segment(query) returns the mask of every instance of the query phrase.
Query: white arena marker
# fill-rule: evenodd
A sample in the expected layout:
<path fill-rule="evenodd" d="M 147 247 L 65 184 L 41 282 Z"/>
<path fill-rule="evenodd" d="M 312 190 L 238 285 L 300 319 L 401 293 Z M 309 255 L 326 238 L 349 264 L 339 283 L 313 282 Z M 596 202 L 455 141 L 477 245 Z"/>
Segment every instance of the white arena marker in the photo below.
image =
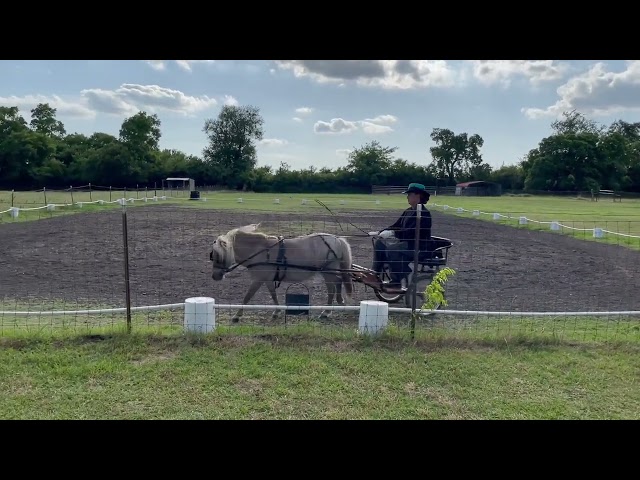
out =
<path fill-rule="evenodd" d="M 500 218 L 500 214 L 496 213 L 493 214 L 493 219 L 495 220 L 499 220 Z"/>
<path fill-rule="evenodd" d="M 380 200 L 376 200 L 375 203 L 376 205 L 380 205 L 381 204 Z"/>
<path fill-rule="evenodd" d="M 377 334 L 386 328 L 388 321 L 388 315 L 389 303 L 378 301 L 367 300 L 360 302 L 359 319 L 359 332 L 369 334 Z"/>
<path fill-rule="evenodd" d="M 302 199 L 301 204 L 303 205 L 307 204 L 307 199 Z"/>
<path fill-rule="evenodd" d="M 463 209 L 462 207 L 458 207 L 457 210 L 458 213 L 463 213 Z"/>
<path fill-rule="evenodd" d="M 604 233 L 602 229 L 600 228 L 594 228 L 593 235 L 594 238 L 602 238 L 604 237 Z"/>
<path fill-rule="evenodd" d="M 345 200 L 340 200 L 340 204 L 343 205 L 345 205 L 346 201 L 345 203 Z"/>
<path fill-rule="evenodd" d="M 123 207 L 126 203 L 126 199 L 125 198 L 122 198 L 118 199 L 118 204 L 122 205 Z"/>
<path fill-rule="evenodd" d="M 528 221 L 526 217 L 522 216 L 520 217 L 519 218 L 519 223 L 520 225 L 524 225 L 527 224 L 527 220 Z"/>
<path fill-rule="evenodd" d="M 443 209 L 446 210 L 448 210 L 449 206 L 447 205 L 443 205 Z"/>
<path fill-rule="evenodd" d="M 560 230 L 560 227 L 559 222 L 555 221 L 552 221 L 551 225 L 550 223 L 550 229 L 556 231 Z"/>
<path fill-rule="evenodd" d="M 47 206 L 47 210 L 50 211 L 56 210 L 55 209 L 55 205 L 53 204 L 48 204 Z"/>
<path fill-rule="evenodd" d="M 215 299 L 208 297 L 194 297 L 185 299 L 184 322 L 184 327 L 186 331 L 201 333 L 208 333 L 216 329 L 216 324 Z"/>
<path fill-rule="evenodd" d="M 243 199 L 242 198 L 238 198 L 237 201 L 237 203 L 243 203 Z"/>
<path fill-rule="evenodd" d="M 275 204 L 280 204 L 280 199 L 278 198 L 277 197 L 274 201 Z"/>
<path fill-rule="evenodd" d="M 478 216 L 480 215 L 480 211 L 478 210 L 473 210 L 473 214 L 474 216 Z"/>
<path fill-rule="evenodd" d="M 19 208 L 17 207 L 11 207 L 10 210 L 10 214 L 12 218 L 17 218 L 19 215 Z"/>

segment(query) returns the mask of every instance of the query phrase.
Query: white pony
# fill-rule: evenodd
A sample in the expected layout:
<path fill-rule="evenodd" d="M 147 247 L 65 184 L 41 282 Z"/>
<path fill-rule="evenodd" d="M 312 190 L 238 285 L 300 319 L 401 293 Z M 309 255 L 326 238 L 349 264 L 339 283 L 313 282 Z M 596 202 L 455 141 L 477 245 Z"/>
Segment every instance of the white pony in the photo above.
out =
<path fill-rule="evenodd" d="M 352 274 L 352 254 L 350 245 L 345 238 L 326 233 L 317 233 L 286 239 L 282 237 L 256 232 L 260 224 L 252 224 L 237 228 L 217 237 L 210 253 L 210 259 L 213 263 L 212 279 L 220 282 L 228 272 L 240 266 L 247 267 L 253 280 L 243 300 L 243 305 L 247 304 L 262 285 L 266 284 L 275 305 L 279 305 L 276 290 L 281 282 L 289 283 L 304 282 L 319 273 L 324 278 L 328 293 L 327 305 L 333 305 L 334 294 L 338 304 L 344 305 L 341 288 L 344 284 L 346 296 L 350 299 L 353 293 Z M 241 307 L 232 318 L 232 322 L 237 322 L 244 312 Z M 327 318 L 332 310 L 323 310 L 320 318 Z M 277 318 L 280 310 L 275 310 L 271 318 Z"/>

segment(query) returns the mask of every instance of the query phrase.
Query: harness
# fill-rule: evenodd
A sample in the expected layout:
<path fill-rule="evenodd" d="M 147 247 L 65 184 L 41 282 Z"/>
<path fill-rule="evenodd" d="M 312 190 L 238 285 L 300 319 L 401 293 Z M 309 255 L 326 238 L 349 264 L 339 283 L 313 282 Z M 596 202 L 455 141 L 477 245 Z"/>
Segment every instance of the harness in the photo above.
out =
<path fill-rule="evenodd" d="M 273 280 L 277 289 L 285 277 L 288 268 L 292 268 L 313 271 L 323 271 L 326 267 L 334 259 L 330 259 L 331 253 L 336 260 L 339 258 L 334 250 L 327 242 L 322 234 L 317 234 L 314 236 L 319 236 L 328 249 L 327 257 L 323 266 L 319 267 L 296 265 L 291 265 L 288 261 L 286 254 L 285 238 L 279 235 L 277 242 L 267 247 L 260 250 L 239 263 L 235 263 L 231 266 L 225 269 L 226 274 L 242 265 L 248 269 L 259 266 L 272 265 L 276 265 L 276 271 Z M 267 255 L 267 261 L 254 263 L 248 265 L 244 265 L 248 261 L 261 253 L 266 251 Z M 270 262 L 270 250 L 278 244 L 278 253 L 275 262 Z M 213 255 L 211 252 L 210 257 L 213 261 Z"/>

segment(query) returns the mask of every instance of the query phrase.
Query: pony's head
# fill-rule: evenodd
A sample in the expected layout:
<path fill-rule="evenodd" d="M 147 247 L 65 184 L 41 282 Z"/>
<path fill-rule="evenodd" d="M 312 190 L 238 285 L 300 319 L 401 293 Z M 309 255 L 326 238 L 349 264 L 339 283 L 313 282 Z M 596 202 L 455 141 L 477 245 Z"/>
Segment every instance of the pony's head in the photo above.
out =
<path fill-rule="evenodd" d="M 222 280 L 230 267 L 236 262 L 235 257 L 234 244 L 235 236 L 238 231 L 247 232 L 253 232 L 259 227 L 260 223 L 236 228 L 231 230 L 225 234 L 218 236 L 214 242 L 210 254 L 210 259 L 213 264 L 213 269 L 212 276 L 213 280 L 218 281 Z"/>

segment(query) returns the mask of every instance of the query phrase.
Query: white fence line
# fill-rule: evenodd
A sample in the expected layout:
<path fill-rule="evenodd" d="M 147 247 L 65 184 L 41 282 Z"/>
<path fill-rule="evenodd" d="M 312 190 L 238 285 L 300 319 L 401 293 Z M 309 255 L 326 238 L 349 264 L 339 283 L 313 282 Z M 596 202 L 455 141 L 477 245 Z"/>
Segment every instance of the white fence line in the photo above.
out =
<path fill-rule="evenodd" d="M 494 220 L 498 220 L 501 218 L 512 220 L 518 220 L 521 225 L 529 223 L 536 223 L 542 225 L 550 224 L 550 229 L 556 231 L 566 229 L 586 232 L 591 231 L 594 238 L 603 238 L 605 233 L 630 238 L 635 238 L 640 239 L 640 235 L 634 235 L 617 232 L 597 227 L 591 228 L 578 228 L 563 224 L 557 221 L 540 221 L 529 218 L 525 216 L 517 216 L 506 215 L 495 212 L 491 213 L 478 210 L 470 210 L 460 207 L 455 207 L 445 204 L 431 203 L 435 207 L 442 207 L 443 210 L 454 209 L 458 213 L 470 212 L 473 216 L 486 215 L 492 215 Z M 94 204 L 112 204 L 117 203 L 124 206 L 127 203 L 155 201 L 162 200 L 166 200 L 168 196 L 160 196 L 146 197 L 140 198 L 119 198 L 113 201 L 99 200 L 87 202 L 63 203 L 53 203 L 38 207 L 30 207 L 26 208 L 16 207 L 12 207 L 4 211 L 0 211 L 0 215 L 8 212 L 14 218 L 18 217 L 20 211 L 32 211 L 46 209 L 51 211 L 58 207 L 67 207 L 76 205 L 81 209 L 83 205 Z M 337 201 L 342 205 L 349 203 L 374 203 L 379 206 L 382 202 L 378 199 L 374 200 L 339 200 L 335 199 L 324 202 L 334 203 Z M 257 199 L 238 197 L 235 202 L 242 203 L 245 201 L 257 201 L 264 202 L 264 199 Z M 195 200 L 187 197 L 168 197 L 172 200 Z M 309 203 L 310 199 L 302 198 L 301 205 L 305 205 Z M 280 204 L 280 198 L 274 198 L 273 204 Z M 196 200 L 207 201 L 206 196 Z"/>
<path fill-rule="evenodd" d="M 534 311 L 526 312 L 471 310 L 454 310 L 440 309 L 438 310 L 415 310 L 419 315 L 450 315 L 473 316 L 483 315 L 488 316 L 514 316 L 518 317 L 541 316 L 609 316 L 622 315 L 629 316 L 640 315 L 640 311 L 570 311 L 538 312 Z M 264 310 L 271 311 L 275 310 L 344 311 L 359 311 L 363 308 L 362 301 L 360 305 L 289 305 L 255 304 L 244 305 L 240 304 L 214 304 L 214 310 L 236 310 L 241 308 L 245 310 Z M 51 316 L 84 315 L 112 313 L 124 313 L 127 309 L 123 307 L 118 308 L 72 310 L 12 311 L 0 311 L 0 318 L 7 316 Z M 132 307 L 130 311 L 155 311 L 185 308 L 186 302 L 177 303 Z M 388 312 L 405 313 L 411 313 L 411 308 L 401 307 L 389 307 Z"/>
<path fill-rule="evenodd" d="M 492 215 L 494 220 L 499 220 L 500 218 L 504 218 L 512 220 L 518 220 L 520 225 L 524 225 L 530 222 L 543 225 L 548 224 L 550 225 L 550 229 L 556 231 L 562 228 L 579 231 L 592 231 L 594 238 L 600 238 L 604 237 L 604 233 L 632 238 L 636 238 L 640 239 L 640 236 L 621 233 L 612 231 L 597 227 L 591 228 L 578 228 L 565 225 L 557 221 L 541 221 L 530 219 L 525 216 L 517 216 L 506 215 L 495 212 L 491 213 L 478 210 L 468 210 L 461 207 L 455 207 L 456 213 L 471 212 L 473 216 L 486 215 Z M 433 206 L 443 208 L 443 210 L 453 209 L 455 208 L 445 204 L 432 203 Z"/>

